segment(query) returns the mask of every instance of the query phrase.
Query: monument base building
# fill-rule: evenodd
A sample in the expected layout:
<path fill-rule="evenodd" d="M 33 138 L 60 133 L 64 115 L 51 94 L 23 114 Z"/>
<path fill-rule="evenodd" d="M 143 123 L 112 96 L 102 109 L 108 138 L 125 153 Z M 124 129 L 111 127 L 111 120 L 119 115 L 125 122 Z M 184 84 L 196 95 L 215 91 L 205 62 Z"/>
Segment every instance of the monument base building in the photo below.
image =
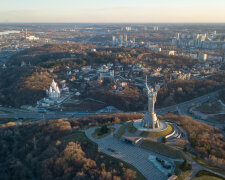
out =
<path fill-rule="evenodd" d="M 145 115 L 145 116 L 142 120 L 142 126 L 145 128 L 153 128 L 151 129 L 159 128 L 160 124 L 159 125 L 159 121 L 156 115 L 156 113 L 149 114 L 151 113 L 147 112 Z"/>

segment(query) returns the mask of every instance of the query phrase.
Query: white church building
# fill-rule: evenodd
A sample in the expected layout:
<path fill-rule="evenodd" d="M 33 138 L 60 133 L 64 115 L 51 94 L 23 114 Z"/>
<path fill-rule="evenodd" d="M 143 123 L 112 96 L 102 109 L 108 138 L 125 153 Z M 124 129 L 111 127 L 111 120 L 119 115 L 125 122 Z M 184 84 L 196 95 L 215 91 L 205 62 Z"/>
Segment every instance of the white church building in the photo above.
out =
<path fill-rule="evenodd" d="M 64 80 L 61 82 L 62 86 L 62 88 L 59 88 L 58 84 L 53 80 L 49 88 L 49 89 L 46 90 L 46 95 L 48 96 L 44 98 L 39 101 L 37 101 L 37 107 L 48 107 L 52 105 L 56 105 L 62 103 L 67 97 L 71 95 L 69 91 L 69 89 L 66 85 Z"/>
<path fill-rule="evenodd" d="M 50 86 L 49 90 L 46 90 L 46 93 L 48 97 L 52 99 L 56 99 L 60 98 L 61 93 L 59 88 L 56 82 L 53 80 Z"/>

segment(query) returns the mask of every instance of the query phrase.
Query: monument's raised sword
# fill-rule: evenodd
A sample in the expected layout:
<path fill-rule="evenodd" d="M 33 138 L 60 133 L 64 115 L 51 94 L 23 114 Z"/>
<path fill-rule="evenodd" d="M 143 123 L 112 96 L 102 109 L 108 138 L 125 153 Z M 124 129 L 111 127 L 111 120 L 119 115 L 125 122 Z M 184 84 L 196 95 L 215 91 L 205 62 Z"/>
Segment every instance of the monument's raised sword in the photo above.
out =
<path fill-rule="evenodd" d="M 148 93 L 148 111 L 145 116 L 142 120 L 142 126 L 146 128 L 159 128 L 159 121 L 157 117 L 155 112 L 154 111 L 154 107 L 156 102 L 157 94 L 160 88 L 160 85 L 157 84 L 154 90 L 151 86 L 149 87 L 147 83 L 147 75 L 146 78 L 146 86 Z"/>

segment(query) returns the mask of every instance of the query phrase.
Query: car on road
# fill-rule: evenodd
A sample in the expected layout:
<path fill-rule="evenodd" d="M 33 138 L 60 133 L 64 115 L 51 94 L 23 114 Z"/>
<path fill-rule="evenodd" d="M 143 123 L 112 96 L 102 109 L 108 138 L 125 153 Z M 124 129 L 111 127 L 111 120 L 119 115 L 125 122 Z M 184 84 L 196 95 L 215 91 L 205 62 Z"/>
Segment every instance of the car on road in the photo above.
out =
<path fill-rule="evenodd" d="M 120 154 L 120 152 L 116 151 L 115 150 L 111 148 L 107 148 L 107 150 L 114 153 L 115 154 Z"/>

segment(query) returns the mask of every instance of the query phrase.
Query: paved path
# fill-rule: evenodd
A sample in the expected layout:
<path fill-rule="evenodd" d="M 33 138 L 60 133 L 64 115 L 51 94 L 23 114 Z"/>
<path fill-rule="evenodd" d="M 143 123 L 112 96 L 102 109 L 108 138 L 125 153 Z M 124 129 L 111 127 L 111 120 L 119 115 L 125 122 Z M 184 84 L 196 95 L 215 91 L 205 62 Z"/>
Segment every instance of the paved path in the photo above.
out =
<path fill-rule="evenodd" d="M 192 170 L 190 174 L 188 174 L 190 175 L 186 177 L 185 180 L 190 180 L 194 178 L 197 173 L 201 170 L 205 170 L 213 173 L 225 178 L 225 175 L 212 170 L 205 167 L 199 164 L 188 155 L 186 153 L 185 155 L 189 160 L 189 164 L 190 162 L 192 166 Z"/>
<path fill-rule="evenodd" d="M 219 99 L 218 101 L 225 109 L 225 105 L 221 99 Z"/>
<path fill-rule="evenodd" d="M 163 180 L 167 179 L 167 175 L 161 172 L 153 163 L 148 160 L 150 154 L 151 155 L 152 155 L 160 157 L 166 160 L 171 161 L 168 157 L 165 157 L 150 151 L 131 144 L 126 143 L 110 135 L 104 138 L 100 139 L 96 139 L 91 136 L 91 135 L 94 131 L 96 127 L 92 128 L 87 129 L 85 132 L 88 138 L 97 143 L 100 150 L 102 152 L 109 155 L 122 160 L 128 163 L 133 165 L 135 167 L 145 176 L 147 180 Z M 106 149 L 110 148 L 120 153 L 116 154 Z M 115 125 L 117 131 L 120 125 Z"/>
<path fill-rule="evenodd" d="M 184 154 L 189 161 L 189 162 L 192 166 L 192 168 L 191 173 L 183 180 L 189 180 L 193 179 L 198 172 L 202 170 L 205 170 L 213 173 L 225 178 L 225 175 L 212 170 L 198 163 L 190 156 L 181 150 L 182 149 L 177 148 L 175 148 L 179 151 Z M 192 149 L 194 148 L 188 147 Z"/>

